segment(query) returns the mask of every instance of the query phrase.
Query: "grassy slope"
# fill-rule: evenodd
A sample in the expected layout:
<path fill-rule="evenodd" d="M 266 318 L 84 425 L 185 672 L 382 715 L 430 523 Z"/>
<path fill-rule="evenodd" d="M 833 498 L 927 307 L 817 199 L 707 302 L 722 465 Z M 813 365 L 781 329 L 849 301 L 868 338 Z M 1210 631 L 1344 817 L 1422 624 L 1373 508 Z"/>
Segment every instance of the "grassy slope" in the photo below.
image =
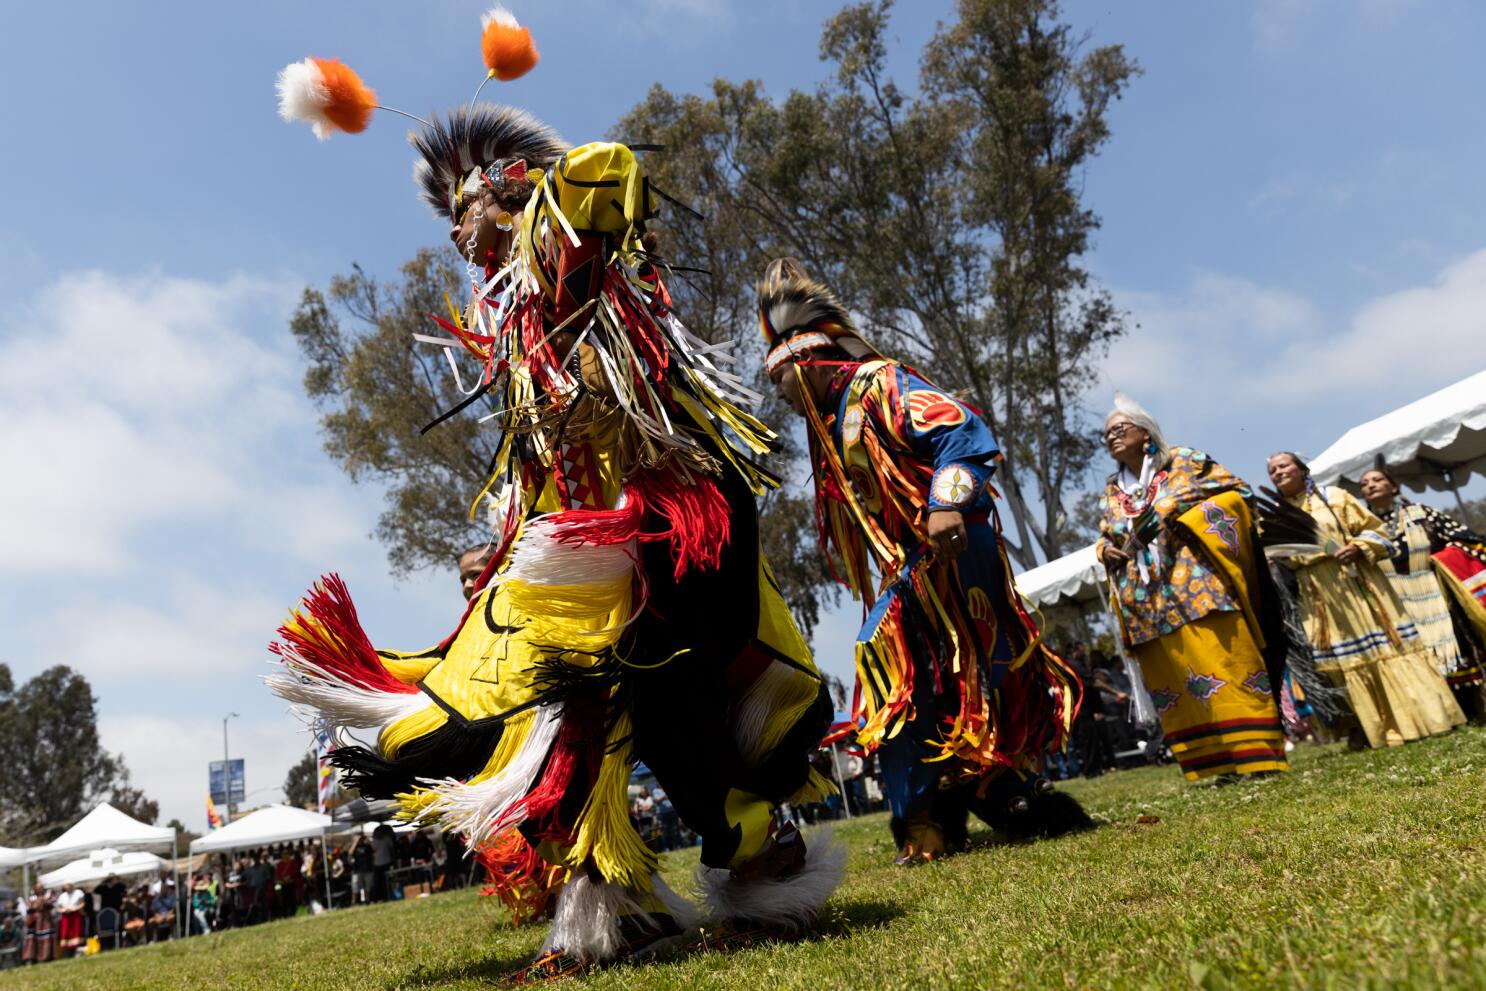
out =
<path fill-rule="evenodd" d="M 1486 731 L 1474 728 L 1395 750 L 1350 754 L 1335 748 L 1302 748 L 1288 777 L 1221 788 L 1185 785 L 1172 767 L 1126 772 L 1070 787 L 1106 825 L 1090 834 L 1015 848 L 989 846 L 937 865 L 908 870 L 893 867 L 885 820 L 879 815 L 845 824 L 838 833 L 853 849 L 848 880 L 828 908 L 819 934 L 806 942 L 602 972 L 582 982 L 594 988 L 747 989 L 1058 987 L 1163 988 L 1486 988 Z M 292 988 L 483 988 L 524 961 L 543 939 L 541 928 L 504 929 L 498 912 L 469 892 L 285 922 L 0 975 L 0 986 L 19 989 Z M 662 861 L 673 882 L 682 880 L 695 864 L 695 854 L 675 854 Z"/>

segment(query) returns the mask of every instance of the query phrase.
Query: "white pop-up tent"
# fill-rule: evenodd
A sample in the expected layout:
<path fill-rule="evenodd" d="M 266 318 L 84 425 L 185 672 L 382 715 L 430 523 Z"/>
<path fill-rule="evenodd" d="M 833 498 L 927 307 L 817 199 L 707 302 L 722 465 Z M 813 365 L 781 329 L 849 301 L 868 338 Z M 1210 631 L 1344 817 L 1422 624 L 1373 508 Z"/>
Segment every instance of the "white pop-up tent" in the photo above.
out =
<path fill-rule="evenodd" d="M 189 851 L 194 854 L 248 849 L 307 839 L 319 839 L 321 843 L 323 873 L 326 889 L 326 906 L 331 907 L 328 854 L 324 841 L 325 835 L 332 827 L 333 820 L 330 816 L 286 805 L 274 805 L 255 810 L 227 825 L 193 841 Z"/>
<path fill-rule="evenodd" d="M 47 888 L 56 889 L 68 883 L 78 886 L 88 886 L 104 880 L 111 875 L 124 876 L 139 874 L 154 874 L 165 868 L 165 861 L 157 855 L 141 851 L 120 852 L 113 849 L 94 850 L 86 857 L 74 861 L 61 868 L 39 876 L 38 881 Z"/>
<path fill-rule="evenodd" d="M 250 848 L 314 838 L 321 838 L 332 825 L 332 817 L 304 809 L 282 805 L 273 805 L 256 810 L 241 817 L 229 824 L 191 842 L 189 851 L 193 854 Z"/>
<path fill-rule="evenodd" d="M 28 862 L 27 850 L 18 848 L 0 847 L 0 868 L 20 866 Z"/>
<path fill-rule="evenodd" d="M 1380 454 L 1399 481 L 1412 488 L 1454 492 L 1459 500 L 1459 487 L 1476 474 L 1486 475 L 1486 371 L 1482 371 L 1450 386 L 1368 422 L 1352 428 L 1310 463 L 1313 476 L 1321 484 L 1356 483 Z"/>
<path fill-rule="evenodd" d="M 50 843 L 27 851 L 27 862 L 39 864 L 69 861 L 97 850 L 169 850 L 175 860 L 177 833 L 170 827 L 152 826 L 137 820 L 107 803 L 101 803 L 65 832 Z M 185 913 L 178 913 L 178 925 L 184 926 Z M 181 890 L 177 871 L 176 891 Z"/>
<path fill-rule="evenodd" d="M 1102 600 L 1105 593 L 1105 572 L 1102 563 L 1096 559 L 1094 546 L 1090 545 L 1070 554 L 1029 570 L 1014 578 L 1015 585 L 1024 598 L 1040 608 L 1047 608 L 1062 605 L 1084 605 Z"/>
<path fill-rule="evenodd" d="M 27 860 L 32 863 L 55 863 L 67 861 L 100 849 L 128 850 L 133 849 L 156 850 L 173 850 L 177 836 L 172 828 L 148 825 L 135 819 L 106 803 L 102 803 L 49 844 L 27 850 Z"/>
<path fill-rule="evenodd" d="M 1105 568 L 1095 553 L 1095 544 L 1089 546 L 1034 568 L 1014 577 L 1014 584 L 1023 598 L 1045 612 L 1067 609 L 1085 613 L 1095 609 L 1107 613 L 1111 607 Z M 1154 708 L 1137 664 L 1120 648 L 1121 659 L 1132 687 L 1133 715 L 1138 722 L 1154 723 L 1156 719 Z"/>

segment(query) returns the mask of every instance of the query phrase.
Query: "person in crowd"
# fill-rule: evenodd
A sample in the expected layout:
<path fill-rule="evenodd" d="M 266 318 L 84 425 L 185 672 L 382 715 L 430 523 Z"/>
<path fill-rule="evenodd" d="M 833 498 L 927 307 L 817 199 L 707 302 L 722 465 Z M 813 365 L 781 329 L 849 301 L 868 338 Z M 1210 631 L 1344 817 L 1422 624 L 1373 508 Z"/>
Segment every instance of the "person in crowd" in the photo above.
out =
<path fill-rule="evenodd" d="M 126 944 L 136 945 L 145 942 L 148 938 L 149 898 L 146 887 L 141 887 L 126 895 L 123 905 L 123 931 Z"/>
<path fill-rule="evenodd" d="M 444 832 L 443 837 L 445 853 L 443 890 L 452 890 L 464 886 L 468 872 L 467 847 L 461 835 L 456 830 Z"/>
<path fill-rule="evenodd" d="M 764 367 L 781 398 L 807 425 L 822 550 L 843 562 L 845 583 L 870 610 L 856 641 L 857 700 L 852 731 L 867 754 L 880 756 L 900 864 L 937 859 L 964 845 L 969 811 L 990 823 L 1044 836 L 1090 824 L 1073 798 L 1055 796 L 1040 770 L 1045 752 L 1064 746 L 1079 699 L 1078 679 L 1044 644 L 1014 590 L 999 533 L 992 480 L 1000 455 L 996 440 L 974 410 L 866 342 L 831 289 L 813 280 L 799 261 L 785 257 L 770 263 L 757 289 L 760 323 L 768 350 Z"/>
<path fill-rule="evenodd" d="M 1090 656 L 1092 693 L 1089 699 L 1096 723 L 1103 758 L 1109 766 L 1114 766 L 1117 754 L 1131 750 L 1135 744 L 1131 717 L 1131 686 L 1129 677 L 1117 659 L 1095 649 Z"/>
<path fill-rule="evenodd" d="M 100 910 L 111 909 L 121 914 L 125 897 L 127 893 L 127 888 L 117 875 L 110 874 L 93 890 L 98 899 Z"/>
<path fill-rule="evenodd" d="M 56 915 L 53 895 L 38 881 L 33 887 L 32 893 L 25 901 L 24 910 L 26 934 L 22 949 L 21 958 L 23 962 L 33 964 L 46 962 L 57 958 L 58 938 L 56 927 Z"/>
<path fill-rule="evenodd" d="M 55 898 L 54 903 L 57 920 L 58 945 L 61 956 L 70 956 L 77 952 L 83 945 L 85 938 L 85 924 L 84 901 L 87 896 L 85 892 L 69 883 L 65 883 Z"/>
<path fill-rule="evenodd" d="M 241 858 L 236 858 L 230 864 L 222 886 L 222 895 L 219 904 L 219 915 L 223 929 L 246 924 L 247 907 L 244 903 L 246 888 L 244 877 L 247 863 Z"/>
<path fill-rule="evenodd" d="M 351 853 L 352 883 L 352 894 L 353 902 L 365 904 L 375 900 L 375 879 L 376 875 L 372 845 L 365 837 L 359 836 L 352 840 Z"/>
<path fill-rule="evenodd" d="M 1091 665 L 1091 659 L 1087 643 L 1079 639 L 1068 646 L 1064 659 L 1084 686 L 1083 700 L 1072 726 L 1066 759 L 1069 776 L 1081 775 L 1094 778 L 1109 768 L 1110 763 L 1101 732 L 1102 714 L 1098 699 L 1093 694 L 1095 672 Z"/>
<path fill-rule="evenodd" d="M 655 804 L 655 814 L 661 833 L 662 849 L 669 850 L 677 848 L 680 844 L 680 828 L 679 817 L 664 789 L 658 786 L 651 794 Z"/>
<path fill-rule="evenodd" d="M 1479 720 L 1483 715 L 1483 671 L 1486 667 L 1486 539 L 1440 510 L 1415 503 L 1401 495 L 1396 481 L 1386 466 L 1380 465 L 1363 473 L 1360 482 L 1363 497 L 1382 523 L 1394 549 L 1389 579 L 1435 662 L 1467 716 Z M 1472 594 L 1471 587 L 1480 586 L 1482 600 Z"/>
<path fill-rule="evenodd" d="M 396 862 L 397 846 L 395 833 L 392 827 L 386 823 L 380 823 L 374 829 L 371 840 L 373 872 L 372 900 L 380 902 L 390 900 L 392 896 L 390 878 Z"/>
<path fill-rule="evenodd" d="M 0 908 L 0 966 L 15 966 L 19 961 L 25 938 L 25 921 L 23 905 L 24 899 L 7 900 Z"/>
<path fill-rule="evenodd" d="M 150 940 L 157 941 L 171 938 L 176 919 L 177 901 L 173 884 L 166 885 L 162 884 L 159 889 L 159 893 L 153 896 L 149 903 L 149 913 L 147 930 Z"/>
<path fill-rule="evenodd" d="M 1308 515 L 1315 526 L 1315 544 L 1269 549 L 1270 556 L 1295 572 L 1304 626 L 1318 670 L 1346 692 L 1351 712 L 1349 742 L 1354 748 L 1394 745 L 1449 731 L 1466 720 L 1447 683 L 1435 667 L 1419 631 L 1379 564 L 1392 558 L 1395 548 L 1384 532 L 1385 524 L 1355 497 L 1339 487 L 1315 485 L 1305 461 L 1292 452 L 1278 452 L 1268 460 L 1268 473 L 1284 502 Z"/>
<path fill-rule="evenodd" d="M 190 906 L 191 934 L 205 934 L 212 931 L 211 917 L 216 907 L 210 884 L 204 876 L 198 874 L 193 880 Z"/>
<path fill-rule="evenodd" d="M 1102 516 L 1096 552 L 1106 567 L 1113 588 L 1122 640 L 1138 663 L 1157 710 L 1166 739 L 1188 781 L 1287 771 L 1283 729 L 1264 649 L 1267 643 L 1260 619 L 1268 576 L 1256 542 L 1251 490 L 1245 482 L 1203 451 L 1168 445 L 1156 420 L 1134 401 L 1119 393 L 1104 425 L 1103 442 L 1116 467 L 1099 502 Z"/>

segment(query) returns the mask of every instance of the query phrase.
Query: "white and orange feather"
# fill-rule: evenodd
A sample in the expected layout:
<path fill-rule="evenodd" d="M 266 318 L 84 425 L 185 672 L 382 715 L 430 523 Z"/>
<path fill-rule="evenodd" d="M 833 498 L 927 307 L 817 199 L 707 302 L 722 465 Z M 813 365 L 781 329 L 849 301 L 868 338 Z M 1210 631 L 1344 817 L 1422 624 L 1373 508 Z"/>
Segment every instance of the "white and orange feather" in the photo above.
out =
<path fill-rule="evenodd" d="M 521 26 L 513 14 L 503 6 L 496 6 L 482 16 L 482 55 L 490 77 L 509 82 L 524 75 L 538 63 L 539 56 L 529 30 Z"/>
<path fill-rule="evenodd" d="M 356 133 L 365 130 L 377 105 L 377 96 L 349 66 L 334 58 L 310 57 L 285 67 L 278 75 L 279 115 L 287 121 L 302 121 L 310 124 L 319 140 L 327 140 L 334 131 Z"/>

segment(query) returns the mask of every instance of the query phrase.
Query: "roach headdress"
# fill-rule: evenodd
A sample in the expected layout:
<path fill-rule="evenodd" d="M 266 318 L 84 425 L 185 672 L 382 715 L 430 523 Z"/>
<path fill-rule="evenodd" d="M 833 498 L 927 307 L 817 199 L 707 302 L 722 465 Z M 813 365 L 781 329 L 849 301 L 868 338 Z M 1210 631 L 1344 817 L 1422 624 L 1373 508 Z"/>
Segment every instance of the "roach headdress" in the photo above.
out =
<path fill-rule="evenodd" d="M 414 177 L 422 198 L 440 215 L 454 220 L 463 195 L 481 183 L 484 170 L 521 161 L 531 170 L 545 170 L 568 150 L 568 146 L 551 127 L 521 109 L 489 104 L 476 104 L 451 110 L 443 119 L 435 117 L 421 128 L 409 133 L 409 141 L 421 157 L 414 165 Z"/>
<path fill-rule="evenodd" d="M 881 356 L 860 334 L 843 305 L 828 287 L 811 279 L 801 263 L 788 257 L 771 262 L 757 288 L 760 325 L 768 352 L 766 358 L 766 371 L 771 374 L 784 362 L 821 348 L 839 347 L 856 361 Z"/>

